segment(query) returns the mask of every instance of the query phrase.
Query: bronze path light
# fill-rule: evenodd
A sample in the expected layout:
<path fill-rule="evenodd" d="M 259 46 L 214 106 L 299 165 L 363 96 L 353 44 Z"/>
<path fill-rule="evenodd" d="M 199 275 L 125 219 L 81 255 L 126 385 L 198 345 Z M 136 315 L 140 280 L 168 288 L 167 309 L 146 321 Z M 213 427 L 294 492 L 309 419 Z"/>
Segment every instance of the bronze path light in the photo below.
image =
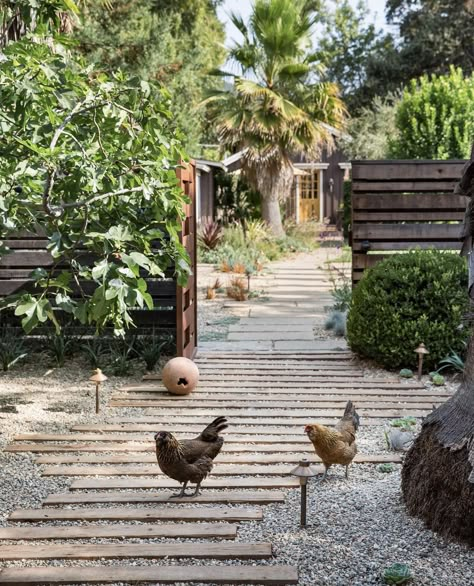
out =
<path fill-rule="evenodd" d="M 92 382 L 95 383 L 96 393 L 96 414 L 98 414 L 100 409 L 99 398 L 99 390 L 101 383 L 102 383 L 109 379 L 102 373 L 101 369 L 97 368 L 94 375 L 88 379 Z"/>
<path fill-rule="evenodd" d="M 418 354 L 418 380 L 421 380 L 422 375 L 423 359 L 424 355 L 429 354 L 429 352 L 426 348 L 424 344 L 425 343 L 420 343 L 420 345 L 413 351 Z"/>
<path fill-rule="evenodd" d="M 306 459 L 302 459 L 296 468 L 292 470 L 290 474 L 299 478 L 301 490 L 301 512 L 300 525 L 302 528 L 306 527 L 307 494 L 307 483 L 308 479 L 317 475 L 317 474 L 310 466 L 310 462 Z"/>

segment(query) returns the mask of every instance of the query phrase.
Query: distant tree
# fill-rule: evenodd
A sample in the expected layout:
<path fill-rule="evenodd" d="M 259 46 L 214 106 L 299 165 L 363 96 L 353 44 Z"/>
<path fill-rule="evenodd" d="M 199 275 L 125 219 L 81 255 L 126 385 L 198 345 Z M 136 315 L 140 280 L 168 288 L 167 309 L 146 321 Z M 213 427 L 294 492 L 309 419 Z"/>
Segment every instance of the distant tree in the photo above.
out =
<path fill-rule="evenodd" d="M 319 45 L 322 59 L 326 67 L 326 75 L 330 80 L 338 83 L 341 88 L 343 98 L 351 112 L 355 112 L 369 101 L 362 90 L 367 82 L 367 63 L 373 56 L 386 49 L 387 40 L 385 35 L 369 22 L 370 13 L 366 0 L 360 0 L 355 7 L 347 0 L 334 0 L 334 10 L 326 13 L 326 21 Z"/>
<path fill-rule="evenodd" d="M 474 66 L 474 23 L 473 2 L 464 0 L 386 0 L 386 13 L 388 22 L 399 26 L 400 48 L 400 57 L 408 79 L 418 77 L 423 74 L 436 73 L 448 73 L 450 66 L 461 67 L 466 74 L 472 73 Z"/>
<path fill-rule="evenodd" d="M 104 4 L 89 2 L 83 6 L 80 26 L 74 33 L 79 42 L 79 49 L 87 58 L 98 66 L 112 72 L 118 68 L 151 81 L 158 81 L 169 89 L 171 97 L 171 110 L 176 121 L 183 130 L 188 148 L 195 150 L 206 130 L 205 112 L 196 108 L 203 98 L 204 89 L 217 83 L 215 79 L 209 79 L 208 71 L 221 65 L 225 57 L 224 42 L 224 28 L 217 18 L 216 7 L 220 2 L 210 0 L 117 0 Z"/>
<path fill-rule="evenodd" d="M 465 78 L 460 69 L 451 68 L 449 75 L 439 76 L 425 76 L 411 82 L 405 90 L 396 111 L 396 126 L 398 130 L 398 137 L 391 141 L 390 152 L 394 158 L 432 159 L 469 158 L 474 132 L 474 75 Z"/>
<path fill-rule="evenodd" d="M 226 71 L 216 72 L 221 76 L 233 79 L 233 83 L 218 91 L 210 91 L 207 103 L 222 144 L 231 151 L 245 149 L 243 157 L 243 170 L 252 187 L 261 194 L 262 216 L 276 236 L 284 235 L 279 202 L 290 196 L 293 179 L 293 167 L 289 158 L 293 153 L 316 154 L 323 144 L 332 142 L 326 124 L 341 129 L 345 115 L 345 108 L 340 98 L 337 84 L 325 81 L 321 74 L 321 66 L 312 49 L 311 38 L 317 19 L 316 2 L 305 0 L 256 0 L 249 22 L 245 23 L 240 16 L 234 15 L 231 20 L 243 35 L 243 40 L 230 49 L 230 63 L 238 72 Z"/>
<path fill-rule="evenodd" d="M 362 108 L 357 115 L 349 120 L 346 133 L 338 142 L 345 153 L 350 159 L 383 159 L 389 157 L 390 141 L 394 141 L 397 134 L 396 121 L 397 102 L 401 99 L 393 94 L 384 98 L 376 97 L 369 107 Z"/>

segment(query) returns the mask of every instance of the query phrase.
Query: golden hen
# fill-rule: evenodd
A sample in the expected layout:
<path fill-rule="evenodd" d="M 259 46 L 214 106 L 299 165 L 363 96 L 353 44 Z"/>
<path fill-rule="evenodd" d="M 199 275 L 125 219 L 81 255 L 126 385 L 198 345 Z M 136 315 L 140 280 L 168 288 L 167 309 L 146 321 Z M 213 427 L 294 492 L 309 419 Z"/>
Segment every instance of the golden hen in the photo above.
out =
<path fill-rule="evenodd" d="M 206 427 L 200 435 L 193 439 L 181 440 L 176 439 L 170 432 L 162 431 L 156 433 L 154 437 L 156 444 L 156 455 L 158 464 L 163 473 L 169 477 L 179 482 L 183 485 L 180 493 L 172 497 L 198 496 L 201 483 L 211 471 L 213 466 L 213 461 L 220 451 L 224 442 L 224 438 L 218 434 L 228 427 L 226 418 L 221 416 L 217 418 Z M 190 482 L 196 484 L 195 492 L 189 496 L 185 492 L 186 486 Z"/>
<path fill-rule="evenodd" d="M 356 438 L 356 432 L 359 426 L 360 420 L 352 401 L 348 401 L 342 418 L 332 429 L 320 424 L 306 425 L 305 431 L 313 445 L 317 455 L 320 457 L 325 467 L 325 472 L 322 480 L 325 480 L 330 466 L 336 464 L 340 464 L 346 466 L 346 478 L 348 478 L 348 468 L 357 453 Z"/>

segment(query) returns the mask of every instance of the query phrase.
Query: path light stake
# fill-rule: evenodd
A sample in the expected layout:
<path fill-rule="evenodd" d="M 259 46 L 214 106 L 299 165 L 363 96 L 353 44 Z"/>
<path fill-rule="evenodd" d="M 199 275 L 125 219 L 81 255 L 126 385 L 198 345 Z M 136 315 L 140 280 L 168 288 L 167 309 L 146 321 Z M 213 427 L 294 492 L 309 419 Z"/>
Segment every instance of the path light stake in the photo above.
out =
<path fill-rule="evenodd" d="M 96 414 L 98 414 L 100 409 L 99 398 L 99 390 L 101 383 L 109 379 L 102 373 L 101 369 L 97 368 L 94 375 L 88 379 L 92 382 L 95 383 L 96 393 Z"/>
<path fill-rule="evenodd" d="M 307 484 L 308 478 L 313 477 L 317 475 L 310 466 L 310 462 L 306 459 L 302 459 L 299 464 L 296 468 L 292 470 L 290 474 L 299 478 L 300 482 L 301 492 L 301 513 L 300 526 L 305 529 L 306 526 L 307 495 Z"/>
<path fill-rule="evenodd" d="M 426 348 L 423 342 L 418 347 L 414 352 L 418 354 L 418 380 L 421 380 L 422 376 L 423 359 L 424 355 L 429 354 L 429 352 Z"/>

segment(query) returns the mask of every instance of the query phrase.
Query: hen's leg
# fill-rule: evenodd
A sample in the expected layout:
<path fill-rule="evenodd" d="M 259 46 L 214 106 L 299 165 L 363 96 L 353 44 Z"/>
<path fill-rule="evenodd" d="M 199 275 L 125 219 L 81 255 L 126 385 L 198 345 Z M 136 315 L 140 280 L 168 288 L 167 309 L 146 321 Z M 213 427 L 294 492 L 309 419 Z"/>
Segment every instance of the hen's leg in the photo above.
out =
<path fill-rule="evenodd" d="M 200 488 L 201 482 L 197 483 L 195 491 L 192 495 L 189 495 L 192 496 L 192 497 L 200 495 Z"/>
<path fill-rule="evenodd" d="M 170 498 L 181 498 L 187 496 L 185 492 L 186 487 L 188 483 L 187 481 L 185 482 L 184 482 L 182 487 L 180 493 L 171 495 Z"/>
<path fill-rule="evenodd" d="M 328 465 L 324 464 L 325 468 L 325 471 L 323 476 L 320 481 L 321 482 L 325 481 L 327 477 L 328 471 L 330 467 L 330 465 Z"/>
<path fill-rule="evenodd" d="M 349 479 L 349 473 L 348 475 L 349 465 L 346 465 L 345 474 L 345 478 L 348 479 Z"/>

